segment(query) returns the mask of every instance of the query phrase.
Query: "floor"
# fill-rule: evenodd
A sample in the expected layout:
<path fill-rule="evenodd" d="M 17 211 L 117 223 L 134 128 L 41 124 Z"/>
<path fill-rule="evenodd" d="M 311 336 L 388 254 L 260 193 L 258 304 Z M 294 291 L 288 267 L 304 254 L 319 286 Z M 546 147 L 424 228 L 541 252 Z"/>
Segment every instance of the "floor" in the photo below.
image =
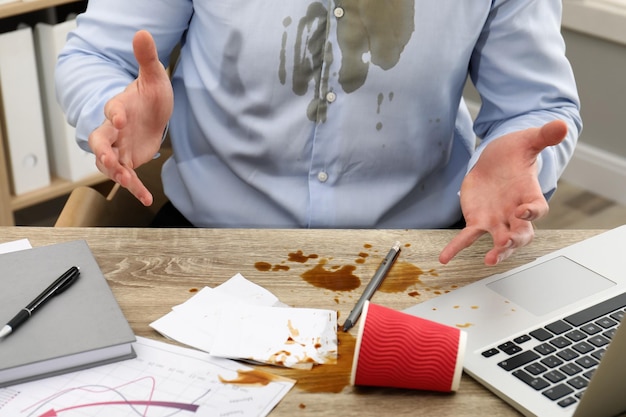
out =
<path fill-rule="evenodd" d="M 596 195 L 566 182 L 561 182 L 557 191 L 551 201 L 549 215 L 535 223 L 537 228 L 548 229 L 610 229 L 626 223 L 626 207 Z M 65 196 L 38 206 L 19 211 L 16 215 L 16 221 L 17 225 L 49 226 L 53 225 L 67 197 Z"/>
<path fill-rule="evenodd" d="M 561 181 L 556 192 L 550 202 L 550 213 L 544 218 L 535 223 L 537 228 L 548 229 L 609 229 L 626 224 L 626 206 L 621 205 L 563 181 Z"/>

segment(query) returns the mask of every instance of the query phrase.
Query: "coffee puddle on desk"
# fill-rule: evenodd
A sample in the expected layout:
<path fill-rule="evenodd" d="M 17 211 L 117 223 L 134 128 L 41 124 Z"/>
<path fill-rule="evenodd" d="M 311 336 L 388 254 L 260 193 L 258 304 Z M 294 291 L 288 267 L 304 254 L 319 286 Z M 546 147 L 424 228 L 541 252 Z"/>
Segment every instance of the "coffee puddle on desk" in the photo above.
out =
<path fill-rule="evenodd" d="M 338 331 L 338 352 L 337 363 L 332 365 L 316 365 L 310 370 L 302 370 L 286 368 L 282 368 L 275 371 L 282 376 L 297 380 L 295 387 L 303 391 L 311 393 L 339 393 L 350 384 L 350 378 L 356 342 L 355 336 L 347 332 Z"/>
<path fill-rule="evenodd" d="M 226 379 L 219 375 L 218 376 L 221 383 L 243 386 L 265 386 L 272 382 L 281 380 L 281 377 L 268 372 L 265 372 L 261 370 L 253 369 L 249 370 L 237 370 L 237 377 L 233 379 Z"/>
<path fill-rule="evenodd" d="M 387 293 L 400 293 L 415 285 L 423 283 L 420 278 L 426 273 L 422 269 L 408 262 L 396 262 L 389 271 L 387 276 L 380 286 L 379 291 Z M 428 272 L 432 275 L 433 271 Z"/>
<path fill-rule="evenodd" d="M 301 274 L 301 277 L 307 282 L 316 287 L 336 291 L 350 291 L 359 288 L 361 284 L 360 278 L 353 274 L 357 267 L 353 265 L 338 266 L 327 268 L 328 261 L 322 258 L 317 265 Z"/>
<path fill-rule="evenodd" d="M 285 262 L 305 264 L 312 260 L 319 260 L 314 266 L 300 275 L 305 281 L 315 287 L 338 292 L 349 292 L 361 287 L 362 281 L 355 273 L 357 267 L 366 263 L 370 257 L 371 252 L 377 252 L 370 243 L 363 244 L 364 250 L 358 253 L 353 264 L 343 265 L 331 265 L 331 258 L 322 258 L 317 254 L 305 254 L 301 249 L 287 254 L 287 259 L 279 264 L 273 264 L 262 261 L 255 263 L 255 268 L 261 272 L 278 271 L 287 271 L 291 269 Z M 425 271 L 411 263 L 398 261 L 392 266 L 387 277 L 379 289 L 379 291 L 387 293 L 401 293 L 413 286 L 422 283 L 420 277 L 424 275 L 437 276 L 435 270 Z M 410 244 L 405 244 L 404 247 L 410 247 Z M 419 295 L 415 292 L 412 296 Z"/>

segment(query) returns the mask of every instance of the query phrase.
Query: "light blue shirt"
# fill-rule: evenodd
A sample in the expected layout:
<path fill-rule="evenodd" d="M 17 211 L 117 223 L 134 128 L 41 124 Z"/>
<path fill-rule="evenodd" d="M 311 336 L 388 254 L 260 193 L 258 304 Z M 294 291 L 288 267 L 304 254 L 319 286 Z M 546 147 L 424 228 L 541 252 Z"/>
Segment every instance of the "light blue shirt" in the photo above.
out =
<path fill-rule="evenodd" d="M 130 43 L 137 29 L 148 29 L 156 40 L 161 61 L 168 66 L 170 52 L 182 38 L 181 54 L 173 79 L 176 106 L 169 127 L 175 156 L 164 164 L 163 179 L 166 194 L 178 209 L 198 227 L 434 228 L 449 226 L 461 218 L 458 189 L 486 143 L 511 131 L 540 126 L 557 118 L 567 121 L 570 131 L 564 144 L 544 151 L 540 157 L 540 182 L 548 198 L 572 153 L 581 128 L 576 87 L 560 32 L 561 0 L 270 0 L 91 0 L 60 57 L 57 72 L 57 95 L 84 148 L 89 133 L 103 122 L 104 102 L 119 92 L 138 74 Z M 474 123 L 461 97 L 468 73 L 482 98 L 482 108 Z M 476 137 L 483 139 L 476 151 Z"/>

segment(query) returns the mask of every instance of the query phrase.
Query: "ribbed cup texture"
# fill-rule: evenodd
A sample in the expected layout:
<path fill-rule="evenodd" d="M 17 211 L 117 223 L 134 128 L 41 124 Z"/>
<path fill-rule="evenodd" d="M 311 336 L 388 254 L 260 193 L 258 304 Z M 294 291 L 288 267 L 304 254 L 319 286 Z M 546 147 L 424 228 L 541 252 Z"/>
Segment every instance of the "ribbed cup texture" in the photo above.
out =
<path fill-rule="evenodd" d="M 455 372 L 461 330 L 370 303 L 365 317 L 361 317 L 364 326 L 356 368 L 355 385 L 392 387 L 447 392 L 451 391 Z"/>

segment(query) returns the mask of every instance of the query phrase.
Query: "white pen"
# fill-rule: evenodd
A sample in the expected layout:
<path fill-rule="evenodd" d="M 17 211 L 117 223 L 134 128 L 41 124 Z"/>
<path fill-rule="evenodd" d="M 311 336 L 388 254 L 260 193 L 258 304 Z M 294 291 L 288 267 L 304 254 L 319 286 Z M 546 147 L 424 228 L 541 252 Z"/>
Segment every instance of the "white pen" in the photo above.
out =
<path fill-rule="evenodd" d="M 352 328 L 360 316 L 364 305 L 366 301 L 370 300 L 386 276 L 399 254 L 400 250 L 400 242 L 396 241 L 395 243 L 381 263 L 376 272 L 368 284 L 360 298 L 344 323 L 343 330 L 345 332 Z"/>

